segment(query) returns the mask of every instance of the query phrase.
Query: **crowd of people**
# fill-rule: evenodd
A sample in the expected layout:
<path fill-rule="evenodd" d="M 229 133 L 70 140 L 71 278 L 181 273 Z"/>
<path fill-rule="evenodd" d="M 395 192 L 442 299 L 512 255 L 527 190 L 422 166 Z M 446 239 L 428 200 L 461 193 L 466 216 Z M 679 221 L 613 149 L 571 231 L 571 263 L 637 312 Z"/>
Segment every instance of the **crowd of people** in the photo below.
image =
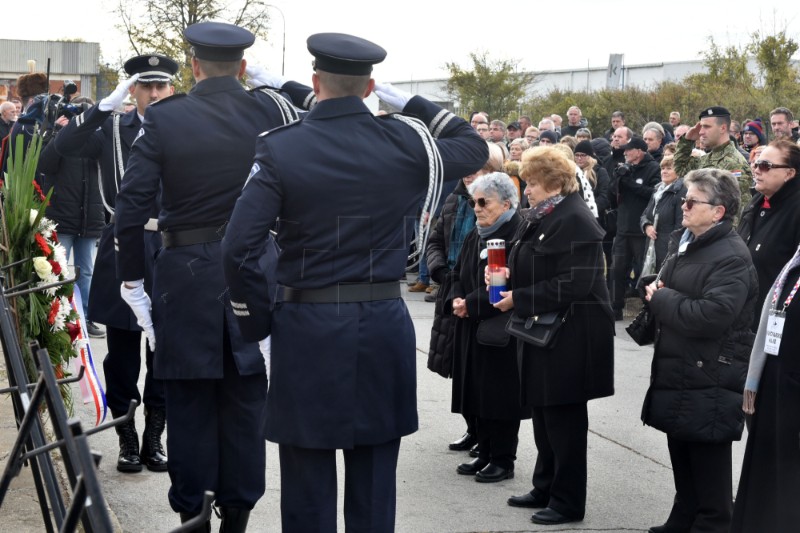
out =
<path fill-rule="evenodd" d="M 543 525 L 583 520 L 586 505 L 587 401 L 613 394 L 614 321 L 623 320 L 626 298 L 642 296 L 654 320 L 655 340 L 650 382 L 641 413 L 644 423 L 666 433 L 675 484 L 674 504 L 664 524 L 650 529 L 654 533 L 701 531 L 790 531 L 798 522 L 798 511 L 787 499 L 800 496 L 800 418 L 786 407 L 800 396 L 800 383 L 796 378 L 798 341 L 792 327 L 800 313 L 791 307 L 800 269 L 800 194 L 795 177 L 800 170 L 797 125 L 790 110 L 778 107 L 769 114 L 773 140 L 767 142 L 761 119 L 745 120 L 743 129 L 723 106 L 713 106 L 701 111 L 695 124 L 682 124 L 677 111 L 665 123 L 649 122 L 637 133 L 625 125 L 624 112 L 613 112 L 610 129 L 595 138 L 577 106 L 568 110 L 568 125 L 561 125 L 558 115 L 543 117 L 536 128 L 525 115 L 507 126 L 481 112 L 472 113 L 471 124 L 505 164 L 490 160 L 477 177 L 470 174 L 444 202 L 446 209 L 434 224 L 427 265 L 434 270 L 435 318 L 427 367 L 452 380 L 452 411 L 465 417 L 467 431 L 448 448 L 468 452 L 474 459 L 456 466 L 457 473 L 487 484 L 513 478 L 520 421 L 531 418 L 537 454 L 530 493 L 508 498 L 508 505 L 538 509 L 530 520 Z M 547 348 L 502 333 L 511 316 L 534 317 L 553 311 L 565 311 L 561 334 Z M 501 301 L 491 304 L 487 292 L 493 278 L 486 272 L 488 240 L 501 237 L 507 246 L 507 288 Z M 747 413 L 750 433 L 737 498 L 733 493 L 731 442 L 742 438 Z M 515 176 L 521 195 L 515 196 Z"/>
<path fill-rule="evenodd" d="M 106 337 L 105 375 L 108 401 L 114 419 L 124 415 L 131 400 L 144 405 L 145 426 L 141 441 L 133 419 L 119 426 L 119 472 L 169 471 L 169 503 L 182 522 L 197 521 L 205 490 L 214 490 L 225 532 L 245 531 L 250 511 L 264 492 L 265 438 L 280 444 L 283 531 L 336 531 L 336 449 L 345 454 L 345 519 L 349 531 L 394 530 L 395 474 L 401 438 L 417 430 L 414 330 L 399 291 L 414 217 L 417 231 L 430 234 L 417 278 L 407 288 L 435 304 L 428 368 L 452 380 L 452 412 L 464 416 L 466 431 L 448 447 L 471 455 L 455 472 L 487 484 L 513 478 L 521 422 L 531 419 L 537 455 L 529 492 L 507 499 L 510 506 L 537 509 L 530 520 L 547 525 L 581 521 L 586 511 L 588 400 L 614 395 L 614 322 L 623 320 L 627 297 L 642 297 L 654 320 L 655 335 L 650 383 L 640 415 L 644 423 L 666 433 L 676 492 L 667 520 L 649 531 L 790 531 L 800 520 L 800 447 L 798 317 L 794 296 L 800 284 L 800 154 L 797 123 L 787 107 L 737 123 L 723 106 L 710 106 L 688 125 L 677 111 L 634 132 L 616 110 L 603 134 L 595 135 L 577 105 L 533 123 L 527 115 L 507 123 L 477 111 L 466 121 L 426 100 L 371 80 L 372 67 L 387 55 L 381 47 L 357 37 L 318 33 L 307 40 L 314 62 L 313 87 L 290 81 L 242 60 L 254 37 L 241 27 L 204 22 L 186 28 L 196 86 L 186 95 L 172 96 L 178 62 L 159 54 L 138 55 L 125 63 L 126 79 L 96 105 L 89 99 L 78 117 L 58 117 L 39 161 L 40 184 L 54 191 L 48 212 L 81 272 L 79 285 L 89 336 Z M 30 137 L 41 120 L 45 75 L 34 73 L 19 78 L 18 100 L 0 103 L 0 133 L 7 147 L 19 135 Z M 732 492 L 731 442 L 742 438 L 746 416 L 749 435 L 737 497 Z M 517 319 L 529 329 L 545 317 L 546 343 L 529 339 L 508 327 Z M 371 93 L 402 114 L 372 115 L 361 100 Z M 376 184 L 370 170 L 376 155 L 393 173 L 392 184 Z M 507 259 L 500 270 L 489 270 L 489 240 Z M 143 395 L 137 385 L 142 355 L 147 367 Z"/>

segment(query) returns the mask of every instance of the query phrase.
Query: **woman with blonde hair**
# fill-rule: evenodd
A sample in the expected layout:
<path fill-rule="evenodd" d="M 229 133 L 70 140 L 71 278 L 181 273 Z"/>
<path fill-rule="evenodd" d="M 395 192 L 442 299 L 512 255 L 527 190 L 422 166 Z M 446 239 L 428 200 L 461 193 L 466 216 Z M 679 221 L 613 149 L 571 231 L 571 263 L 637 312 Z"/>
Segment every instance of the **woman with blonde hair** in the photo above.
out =
<path fill-rule="evenodd" d="M 558 524 L 582 520 L 585 514 L 587 471 L 588 400 L 613 395 L 614 321 L 604 276 L 602 244 L 604 232 L 578 192 L 574 165 L 562 151 L 549 147 L 538 147 L 523 153 L 521 174 L 527 185 L 525 192 L 531 206 L 521 225 L 508 259 L 509 291 L 501 293 L 503 299 L 494 306 L 503 311 L 512 309 L 517 317 L 530 317 L 556 311 L 564 313 L 561 330 L 550 347 L 541 347 L 518 340 L 522 404 L 531 408 L 537 455 L 530 492 L 507 500 L 512 507 L 544 508 L 530 518 L 536 524 Z"/>

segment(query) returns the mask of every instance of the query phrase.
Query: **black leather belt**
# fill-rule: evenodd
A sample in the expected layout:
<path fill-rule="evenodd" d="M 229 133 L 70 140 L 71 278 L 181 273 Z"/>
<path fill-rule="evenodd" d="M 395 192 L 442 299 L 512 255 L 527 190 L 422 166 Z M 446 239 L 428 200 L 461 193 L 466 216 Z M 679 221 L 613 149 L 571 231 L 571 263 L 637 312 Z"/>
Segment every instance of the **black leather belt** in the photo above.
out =
<path fill-rule="evenodd" d="M 166 248 L 170 248 L 221 241 L 225 234 L 225 224 L 220 226 L 190 229 L 192 230 L 169 231 L 161 231 L 163 245 Z"/>
<path fill-rule="evenodd" d="M 384 300 L 399 298 L 401 294 L 399 282 L 366 283 L 344 283 L 320 289 L 297 289 L 290 287 L 282 286 L 282 301 L 292 303 L 351 303 Z"/>

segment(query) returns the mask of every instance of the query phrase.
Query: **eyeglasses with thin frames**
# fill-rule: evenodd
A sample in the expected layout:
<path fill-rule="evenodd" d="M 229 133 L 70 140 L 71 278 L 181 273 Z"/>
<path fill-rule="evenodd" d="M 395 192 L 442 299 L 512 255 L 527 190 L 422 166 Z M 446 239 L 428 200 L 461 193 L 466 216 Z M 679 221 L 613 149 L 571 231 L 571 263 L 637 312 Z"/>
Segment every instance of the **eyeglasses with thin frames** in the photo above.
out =
<path fill-rule="evenodd" d="M 751 165 L 753 169 L 757 169 L 763 172 L 767 172 L 774 168 L 779 168 L 777 169 L 786 168 L 793 168 L 789 165 L 775 164 L 769 161 L 765 160 L 755 160 Z"/>
<path fill-rule="evenodd" d="M 684 197 L 681 202 L 686 205 L 687 210 L 691 210 L 695 204 L 704 204 L 712 206 L 716 206 L 719 205 L 711 202 L 702 201 L 694 199 L 689 199 Z"/>

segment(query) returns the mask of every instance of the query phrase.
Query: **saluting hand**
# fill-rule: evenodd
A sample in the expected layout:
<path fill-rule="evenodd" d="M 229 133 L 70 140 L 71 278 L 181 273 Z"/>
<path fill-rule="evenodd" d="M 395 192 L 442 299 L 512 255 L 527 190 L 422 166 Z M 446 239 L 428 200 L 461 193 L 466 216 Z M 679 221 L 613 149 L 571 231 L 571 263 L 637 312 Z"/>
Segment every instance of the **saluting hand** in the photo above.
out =
<path fill-rule="evenodd" d="M 374 89 L 375 94 L 381 100 L 395 108 L 402 111 L 413 95 L 411 94 L 396 88 L 390 84 L 386 83 L 376 83 Z"/>
<path fill-rule="evenodd" d="M 271 73 L 264 68 L 258 65 L 253 65 L 247 64 L 245 70 L 247 77 L 246 84 L 252 88 L 266 86 L 277 89 L 279 89 L 286 83 L 287 79 L 279 75 Z"/>
<path fill-rule="evenodd" d="M 112 111 L 121 105 L 125 98 L 130 92 L 130 88 L 135 84 L 139 77 L 139 73 L 136 73 L 126 80 L 121 81 L 110 95 L 102 99 L 98 105 L 98 108 L 102 111 Z"/>
<path fill-rule="evenodd" d="M 701 127 L 701 122 L 697 122 L 695 126 L 688 130 L 684 136 L 687 140 L 694 141 L 698 140 Z"/>

